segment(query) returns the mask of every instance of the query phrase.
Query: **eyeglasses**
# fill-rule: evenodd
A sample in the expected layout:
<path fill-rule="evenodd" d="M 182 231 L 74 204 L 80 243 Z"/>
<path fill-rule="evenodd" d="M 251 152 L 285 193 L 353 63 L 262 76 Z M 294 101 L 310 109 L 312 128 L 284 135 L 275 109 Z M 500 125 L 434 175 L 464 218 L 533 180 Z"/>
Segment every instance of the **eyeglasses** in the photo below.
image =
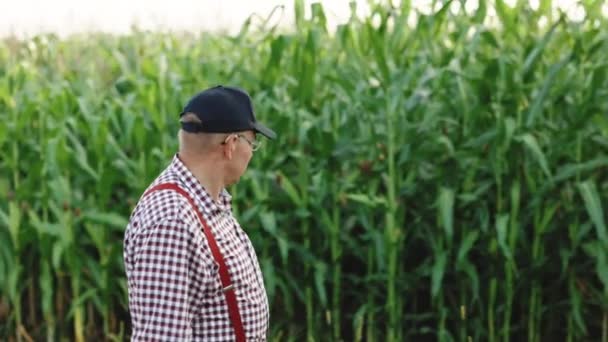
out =
<path fill-rule="evenodd" d="M 248 138 L 243 135 L 239 134 L 237 134 L 237 137 L 242 138 L 251 146 L 253 152 L 259 149 L 261 145 L 261 142 L 257 140 L 252 140 L 254 141 L 249 140 Z"/>
<path fill-rule="evenodd" d="M 252 150 L 253 151 L 254 151 L 258 150 L 261 146 L 261 141 L 255 140 L 252 141 L 250 140 L 245 136 L 241 134 L 235 134 L 236 136 L 245 140 L 250 146 Z M 224 142 L 221 144 L 225 144 L 228 139 L 231 136 L 228 136 Z"/>

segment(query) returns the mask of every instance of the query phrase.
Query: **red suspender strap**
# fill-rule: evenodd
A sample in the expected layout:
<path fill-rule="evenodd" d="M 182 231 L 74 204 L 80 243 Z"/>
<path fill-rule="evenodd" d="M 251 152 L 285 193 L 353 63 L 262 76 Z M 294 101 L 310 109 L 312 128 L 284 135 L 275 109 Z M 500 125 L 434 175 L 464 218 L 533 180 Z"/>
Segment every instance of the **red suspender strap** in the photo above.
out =
<path fill-rule="evenodd" d="M 190 195 L 176 184 L 172 183 L 163 183 L 155 186 L 148 190 L 144 195 L 144 197 L 155 191 L 164 190 L 172 190 L 177 192 L 186 198 L 195 211 L 199 220 L 203 226 L 203 230 L 214 258 L 219 265 L 219 272 L 224 294 L 228 305 L 229 313 L 234 329 L 236 337 L 236 341 L 245 341 L 245 336 L 237 303 L 233 285 L 231 282 L 229 274 L 222 255 L 218 247 L 215 239 L 201 212 Z"/>

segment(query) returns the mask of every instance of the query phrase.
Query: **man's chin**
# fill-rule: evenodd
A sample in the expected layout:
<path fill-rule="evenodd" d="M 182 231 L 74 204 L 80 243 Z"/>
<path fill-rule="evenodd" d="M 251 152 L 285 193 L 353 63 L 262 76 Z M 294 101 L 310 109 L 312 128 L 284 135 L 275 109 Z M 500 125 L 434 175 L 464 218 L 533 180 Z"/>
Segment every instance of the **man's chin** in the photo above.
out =
<path fill-rule="evenodd" d="M 227 187 L 234 185 L 238 182 L 239 179 L 237 178 L 238 179 L 229 180 L 226 184 Z"/>

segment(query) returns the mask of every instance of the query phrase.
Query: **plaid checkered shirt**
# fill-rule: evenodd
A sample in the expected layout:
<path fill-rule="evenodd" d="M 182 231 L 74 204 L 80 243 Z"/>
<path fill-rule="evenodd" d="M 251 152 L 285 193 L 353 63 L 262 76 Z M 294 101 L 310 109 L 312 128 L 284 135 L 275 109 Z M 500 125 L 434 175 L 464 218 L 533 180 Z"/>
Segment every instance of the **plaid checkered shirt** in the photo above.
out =
<path fill-rule="evenodd" d="M 129 307 L 132 323 L 132 341 L 234 341 L 235 337 L 217 266 L 195 212 L 187 200 L 175 191 L 156 191 L 141 199 L 134 209 L 125 232 L 124 245 L 124 259 L 127 276 Z M 149 187 L 162 183 L 175 183 L 188 192 L 195 201 L 212 231 L 227 266 L 235 291 L 239 310 L 247 341 L 265 341 L 269 322 L 268 301 L 257 256 L 249 239 L 232 214 L 230 196 L 225 189 L 221 194 L 219 203 L 213 200 L 182 162 L 176 154 L 170 164 Z"/>

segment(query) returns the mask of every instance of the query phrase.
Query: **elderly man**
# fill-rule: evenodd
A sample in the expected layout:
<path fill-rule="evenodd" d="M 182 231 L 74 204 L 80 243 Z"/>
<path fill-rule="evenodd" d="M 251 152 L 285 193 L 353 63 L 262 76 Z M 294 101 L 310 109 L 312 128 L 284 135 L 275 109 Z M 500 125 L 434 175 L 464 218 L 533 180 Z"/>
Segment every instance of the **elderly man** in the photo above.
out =
<path fill-rule="evenodd" d="M 245 171 L 254 151 L 259 147 L 256 132 L 274 140 L 275 135 L 273 131 L 256 121 L 250 97 L 245 91 L 232 87 L 218 86 L 203 91 L 191 98 L 181 113 L 180 147 L 170 163 L 143 194 L 133 211 L 126 229 L 124 243 L 124 258 L 128 284 L 129 308 L 132 320 L 132 341 L 265 341 L 269 322 L 268 301 L 258 260 L 250 240 L 233 215 L 231 209 L 231 198 L 225 187 L 238 181 Z"/>

